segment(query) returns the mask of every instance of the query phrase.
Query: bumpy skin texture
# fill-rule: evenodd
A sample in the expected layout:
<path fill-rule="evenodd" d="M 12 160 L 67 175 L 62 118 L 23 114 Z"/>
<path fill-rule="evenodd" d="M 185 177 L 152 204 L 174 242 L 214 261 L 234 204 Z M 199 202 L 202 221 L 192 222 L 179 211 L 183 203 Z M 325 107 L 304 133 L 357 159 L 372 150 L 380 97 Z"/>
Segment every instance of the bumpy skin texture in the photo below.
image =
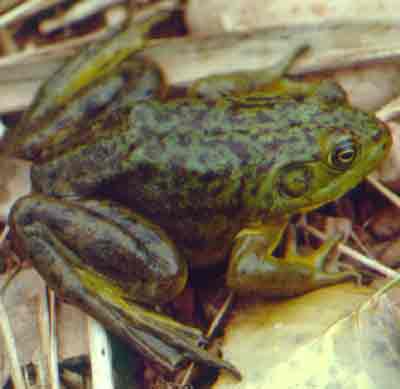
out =
<path fill-rule="evenodd" d="M 181 291 L 187 278 L 187 266 L 179 256 L 174 246 L 163 231 L 155 225 L 127 209 L 109 201 L 87 200 L 76 202 L 71 201 L 65 202 L 39 195 L 22 198 L 13 211 L 14 229 L 30 228 L 33 220 L 51 229 L 51 233 L 62 242 L 58 249 L 60 256 L 73 263 L 78 268 L 80 264 L 80 258 L 84 258 L 85 265 L 112 280 L 132 298 L 143 303 L 151 304 L 164 303 Z M 31 236 L 36 237 L 35 229 L 31 229 Z M 20 231 L 15 234 L 19 236 L 24 233 Z M 25 241 L 21 241 L 19 245 L 23 246 Z"/>
<path fill-rule="evenodd" d="M 310 210 L 337 198 L 359 183 L 387 153 L 391 143 L 389 130 L 373 116 L 350 107 L 342 90 L 335 83 L 300 83 L 282 80 L 263 87 L 258 80 L 268 80 L 268 73 L 238 75 L 216 76 L 201 80 L 178 98 L 168 94 L 161 69 L 135 54 L 144 42 L 140 32 L 133 44 L 129 34 L 122 32 L 103 49 L 98 45 L 70 62 L 40 93 L 38 99 L 14 135 L 7 136 L 4 148 L 8 153 L 33 160 L 32 181 L 36 194 L 20 199 L 10 213 L 11 237 L 14 247 L 21 257 L 28 257 L 52 289 L 93 316 L 145 355 L 172 370 L 188 359 L 227 369 L 239 376 L 235 367 L 198 347 L 203 340 L 201 332 L 139 305 L 163 303 L 172 299 L 184 288 L 187 277 L 187 261 L 194 265 L 204 266 L 231 257 L 227 277 L 227 285 L 241 292 L 254 292 L 272 296 L 291 296 L 355 277 L 351 272 L 325 273 L 323 259 L 337 241 L 328 242 L 312 255 L 300 257 L 291 249 L 283 259 L 273 258 L 273 253 L 292 214 Z M 151 26 L 150 22 L 138 29 L 143 33 Z"/>
<path fill-rule="evenodd" d="M 221 98 L 215 101 L 192 98 L 141 101 L 95 120 L 74 139 L 75 146 L 65 150 L 62 154 L 34 167 L 32 172 L 33 184 L 37 191 L 53 196 L 86 196 L 102 193 L 120 201 L 164 228 L 189 260 L 199 263 L 217 261 L 226 257 L 234 236 L 244 225 L 273 215 L 286 215 L 317 207 L 340 196 L 360 181 L 382 156 L 390 143 L 387 129 L 371 115 L 351 108 L 338 86 L 330 82 L 319 84 L 301 84 L 283 81 L 263 90 Z M 339 139 L 352 139 L 357 147 L 357 155 L 353 165 L 343 171 L 329 166 L 329 157 Z M 307 191 L 294 198 L 282 191 L 285 175 L 292 169 L 302 168 Z M 51 155 L 51 146 L 46 152 Z"/>

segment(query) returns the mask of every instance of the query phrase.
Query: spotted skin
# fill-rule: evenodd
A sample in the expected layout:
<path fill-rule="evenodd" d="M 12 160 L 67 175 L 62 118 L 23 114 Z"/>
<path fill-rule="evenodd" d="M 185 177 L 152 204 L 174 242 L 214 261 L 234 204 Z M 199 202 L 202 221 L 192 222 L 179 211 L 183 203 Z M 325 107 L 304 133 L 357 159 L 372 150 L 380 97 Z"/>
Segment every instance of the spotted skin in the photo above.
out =
<path fill-rule="evenodd" d="M 101 193 L 120 201 L 164 228 L 189 259 L 201 265 L 201 258 L 207 263 L 216 262 L 225 258 L 231 246 L 230 241 L 245 224 L 271 214 L 294 213 L 313 206 L 333 200 L 355 185 L 364 176 L 371 165 L 351 167 L 359 170 L 358 178 L 341 188 L 335 188 L 321 199 L 298 198 L 283 204 L 276 181 L 286 165 L 318 164 L 314 169 L 326 170 L 324 181 L 339 178 L 344 174 L 325 168 L 330 150 L 328 144 L 324 150 L 324 141 L 342 136 L 352 136 L 359 145 L 363 155 L 387 129 L 371 115 L 350 107 L 344 94 L 337 85 L 331 82 L 304 84 L 283 80 L 276 86 L 213 100 L 184 97 L 176 99 L 156 98 L 137 102 L 94 119 L 87 127 L 83 127 L 75 144 L 60 154 L 56 144 L 57 155 L 52 156 L 51 146 L 47 151 L 46 161 L 37 164 L 32 170 L 33 184 L 37 191 L 52 196 L 91 196 Z M 312 186 L 315 192 L 324 182 L 317 183 Z"/>
<path fill-rule="evenodd" d="M 241 90 L 199 96 L 195 87 L 175 98 L 163 83 L 162 71 L 152 64 L 130 64 L 128 59 L 102 79 L 94 76 L 94 84 L 86 86 L 42 117 L 36 118 L 34 112 L 40 112 L 40 101 L 34 106 L 31 118 L 5 140 L 5 148 L 11 154 L 33 160 L 31 175 L 35 194 L 19 199 L 10 213 L 11 238 L 15 249 L 22 257 L 29 257 L 45 280 L 58 294 L 83 309 L 148 357 L 172 371 L 187 359 L 200 361 L 211 366 L 226 368 L 238 376 L 238 371 L 231 365 L 198 347 L 204 340 L 200 331 L 145 308 L 141 304 L 153 305 L 173 300 L 185 288 L 189 266 L 206 266 L 231 258 L 226 278 L 228 286 L 241 292 L 254 292 L 271 296 L 291 296 L 355 277 L 351 272 L 325 273 L 322 260 L 335 243 L 329 242 L 309 259 L 293 255 L 291 259 L 278 260 L 272 256 L 291 215 L 313 209 L 337 198 L 359 183 L 387 154 L 391 143 L 388 128 L 372 115 L 353 108 L 348 103 L 342 90 L 333 82 L 300 83 L 283 79 L 271 84 L 246 88 L 246 76 Z"/>

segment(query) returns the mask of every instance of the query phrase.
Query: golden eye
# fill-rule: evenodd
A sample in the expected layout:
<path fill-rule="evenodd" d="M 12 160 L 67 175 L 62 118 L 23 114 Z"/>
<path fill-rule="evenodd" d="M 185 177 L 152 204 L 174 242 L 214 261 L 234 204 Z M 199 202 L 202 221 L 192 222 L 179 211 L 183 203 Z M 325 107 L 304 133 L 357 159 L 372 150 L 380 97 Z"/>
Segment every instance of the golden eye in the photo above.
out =
<path fill-rule="evenodd" d="M 334 167 L 341 170 L 348 168 L 352 164 L 356 157 L 357 153 L 357 148 L 355 142 L 351 139 L 347 139 L 337 144 L 334 150 L 329 157 L 329 163 Z"/>

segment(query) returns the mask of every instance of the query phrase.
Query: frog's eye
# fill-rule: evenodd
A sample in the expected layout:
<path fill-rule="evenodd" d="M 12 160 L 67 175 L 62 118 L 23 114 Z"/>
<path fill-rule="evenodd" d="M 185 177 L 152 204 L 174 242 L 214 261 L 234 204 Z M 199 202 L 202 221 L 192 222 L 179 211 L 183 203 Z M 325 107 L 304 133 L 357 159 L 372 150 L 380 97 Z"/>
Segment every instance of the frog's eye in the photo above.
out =
<path fill-rule="evenodd" d="M 288 165 L 283 169 L 280 175 L 279 182 L 279 189 L 281 193 L 287 196 L 292 197 L 300 197 L 308 191 L 311 178 L 311 172 L 306 166 L 296 165 Z"/>
<path fill-rule="evenodd" d="M 336 145 L 334 149 L 329 156 L 329 162 L 333 167 L 338 169 L 343 170 L 347 168 L 352 164 L 355 159 L 357 155 L 357 147 L 355 141 L 352 139 L 346 139 Z"/>

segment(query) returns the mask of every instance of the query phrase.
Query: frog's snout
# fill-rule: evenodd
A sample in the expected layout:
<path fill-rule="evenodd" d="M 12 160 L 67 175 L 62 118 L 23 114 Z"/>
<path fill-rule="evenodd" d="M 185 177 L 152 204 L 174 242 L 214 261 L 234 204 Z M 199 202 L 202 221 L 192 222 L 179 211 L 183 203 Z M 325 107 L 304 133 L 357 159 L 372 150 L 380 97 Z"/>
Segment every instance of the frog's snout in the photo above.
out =
<path fill-rule="evenodd" d="M 387 135 L 382 143 L 381 147 L 385 154 L 388 154 L 390 151 L 393 144 L 393 139 L 391 134 L 389 130 Z"/>
<path fill-rule="evenodd" d="M 376 151 L 376 154 L 381 156 L 381 159 L 383 159 L 387 156 L 391 149 L 393 142 L 392 136 L 391 132 L 389 128 L 385 123 L 381 122 L 378 131 L 373 135 L 372 140 L 373 145 L 378 147 Z"/>

